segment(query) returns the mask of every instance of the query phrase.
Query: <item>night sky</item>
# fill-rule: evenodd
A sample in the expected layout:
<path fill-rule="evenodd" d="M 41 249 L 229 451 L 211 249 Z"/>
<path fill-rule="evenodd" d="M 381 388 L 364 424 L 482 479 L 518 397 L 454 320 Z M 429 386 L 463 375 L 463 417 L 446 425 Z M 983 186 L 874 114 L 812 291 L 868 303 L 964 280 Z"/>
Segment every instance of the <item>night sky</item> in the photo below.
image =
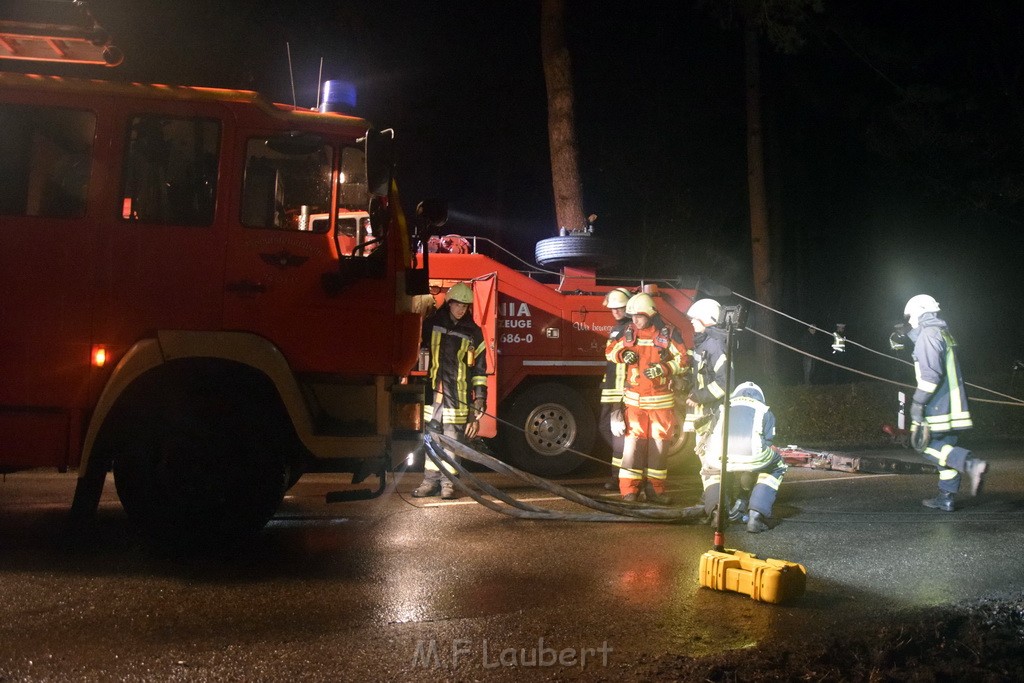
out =
<path fill-rule="evenodd" d="M 962 2 L 884 0 L 827 1 L 801 25 L 802 46 L 789 55 L 766 45 L 762 69 L 769 198 L 782 268 L 776 273 L 783 311 L 823 328 L 845 321 L 852 339 L 881 350 L 908 297 L 925 291 L 938 298 L 964 350 L 968 371 L 1008 374 L 1013 359 L 1024 357 L 1024 324 L 1021 319 L 1024 206 L 1024 47 L 1020 40 L 1024 11 L 1018 0 Z M 531 261 L 536 240 L 556 235 L 546 128 L 546 97 L 540 57 L 539 2 L 261 2 L 177 0 L 92 0 L 94 12 L 127 55 L 119 69 L 67 68 L 63 71 L 96 77 L 257 89 L 276 101 L 292 102 L 286 45 L 290 43 L 297 104 L 314 107 L 321 57 L 324 77 L 352 80 L 360 87 L 356 113 L 398 132 L 400 188 L 407 210 L 425 196 L 446 197 L 452 210 L 448 231 L 491 236 Z M 567 0 L 567 38 L 574 69 L 577 129 L 586 213 L 597 213 L 596 232 L 624 247 L 620 273 L 712 278 L 750 296 L 742 35 L 694 2 L 598 3 Z M 779 330 L 792 342 L 802 329 L 783 322 Z M 887 375 L 907 381 L 905 368 L 894 367 Z"/>

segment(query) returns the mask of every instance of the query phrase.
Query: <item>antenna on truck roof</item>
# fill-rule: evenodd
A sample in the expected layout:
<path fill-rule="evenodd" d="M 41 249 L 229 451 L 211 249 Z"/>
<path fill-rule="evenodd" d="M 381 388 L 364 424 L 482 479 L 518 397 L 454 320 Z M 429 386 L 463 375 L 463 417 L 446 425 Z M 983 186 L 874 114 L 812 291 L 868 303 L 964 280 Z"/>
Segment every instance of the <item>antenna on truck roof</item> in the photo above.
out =
<path fill-rule="evenodd" d="M 286 42 L 286 49 L 288 62 L 289 74 L 293 103 L 293 109 L 297 109 L 297 104 L 295 90 L 295 85 L 290 48 L 290 42 Z"/>
<path fill-rule="evenodd" d="M 323 58 L 321 55 L 317 83 L 317 101 L 316 108 L 319 112 L 320 106 L 320 100 L 322 84 L 323 84 L 322 77 L 323 62 Z"/>

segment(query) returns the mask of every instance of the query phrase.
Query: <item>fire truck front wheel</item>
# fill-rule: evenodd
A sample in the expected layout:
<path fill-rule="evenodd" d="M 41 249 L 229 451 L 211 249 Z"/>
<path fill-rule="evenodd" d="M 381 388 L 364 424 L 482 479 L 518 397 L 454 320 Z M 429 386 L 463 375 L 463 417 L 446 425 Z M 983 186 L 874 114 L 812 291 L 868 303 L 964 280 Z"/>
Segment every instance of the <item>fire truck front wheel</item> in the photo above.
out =
<path fill-rule="evenodd" d="M 511 426 L 503 426 L 504 455 L 513 466 L 539 476 L 555 476 L 569 473 L 579 466 L 585 458 L 576 452 L 589 453 L 593 445 L 596 426 L 594 414 L 580 393 L 570 386 L 556 383 L 545 383 L 530 387 L 513 398 L 507 412 Z"/>
<path fill-rule="evenodd" d="M 271 447 L 273 436 L 264 433 L 263 425 L 267 424 L 240 402 L 219 396 L 202 398 L 192 397 L 187 401 L 162 406 L 159 411 L 137 412 L 130 433 L 124 434 L 114 458 L 113 469 L 118 495 L 129 517 L 154 541 L 187 547 L 216 546 L 240 540 L 262 528 L 278 507 L 283 495 L 287 473 L 283 460 Z"/>

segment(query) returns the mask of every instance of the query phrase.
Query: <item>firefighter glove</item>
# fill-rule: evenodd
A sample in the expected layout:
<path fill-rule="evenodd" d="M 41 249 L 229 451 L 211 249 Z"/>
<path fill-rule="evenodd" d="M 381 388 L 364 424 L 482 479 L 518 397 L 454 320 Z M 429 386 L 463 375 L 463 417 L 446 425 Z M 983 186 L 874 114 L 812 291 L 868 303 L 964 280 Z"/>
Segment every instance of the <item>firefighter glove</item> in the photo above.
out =
<path fill-rule="evenodd" d="M 610 418 L 610 430 L 613 436 L 618 437 L 624 436 L 625 432 L 625 422 L 622 408 L 615 408 L 611 413 Z"/>
<path fill-rule="evenodd" d="M 655 379 L 666 375 L 664 364 L 650 364 L 644 372 L 645 376 L 650 379 Z"/>
<path fill-rule="evenodd" d="M 486 409 L 486 398 L 476 398 L 474 402 L 473 410 L 475 419 L 477 419 L 485 413 Z"/>
<path fill-rule="evenodd" d="M 639 356 L 636 351 L 630 350 L 628 349 L 621 352 L 620 357 L 622 363 L 629 365 L 636 364 L 639 360 Z"/>
<path fill-rule="evenodd" d="M 915 423 L 911 424 L 910 437 L 910 444 L 912 448 L 918 452 L 924 452 L 931 440 L 931 430 L 927 423 Z"/>
<path fill-rule="evenodd" d="M 918 424 L 925 424 L 924 405 L 918 402 L 913 402 L 910 409 L 910 418 L 913 423 Z"/>

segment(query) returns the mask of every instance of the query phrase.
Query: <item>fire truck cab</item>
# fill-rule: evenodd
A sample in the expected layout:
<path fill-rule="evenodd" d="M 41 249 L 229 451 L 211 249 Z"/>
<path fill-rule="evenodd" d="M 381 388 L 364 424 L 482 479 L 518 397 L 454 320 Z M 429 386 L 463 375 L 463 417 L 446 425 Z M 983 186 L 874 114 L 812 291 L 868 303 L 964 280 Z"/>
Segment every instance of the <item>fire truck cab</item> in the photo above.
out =
<path fill-rule="evenodd" d="M 352 472 L 357 480 L 382 473 L 409 456 L 420 436 L 422 388 L 407 378 L 416 361 L 421 319 L 414 294 L 426 293 L 427 274 L 413 265 L 411 239 L 391 181 L 390 136 L 357 117 L 272 104 L 253 92 L 0 73 L 0 404 L 0 470 L 79 467 L 74 511 L 94 511 L 108 470 L 127 513 L 157 538 L 226 540 L 260 528 L 275 511 L 286 489 L 306 471 Z"/>

